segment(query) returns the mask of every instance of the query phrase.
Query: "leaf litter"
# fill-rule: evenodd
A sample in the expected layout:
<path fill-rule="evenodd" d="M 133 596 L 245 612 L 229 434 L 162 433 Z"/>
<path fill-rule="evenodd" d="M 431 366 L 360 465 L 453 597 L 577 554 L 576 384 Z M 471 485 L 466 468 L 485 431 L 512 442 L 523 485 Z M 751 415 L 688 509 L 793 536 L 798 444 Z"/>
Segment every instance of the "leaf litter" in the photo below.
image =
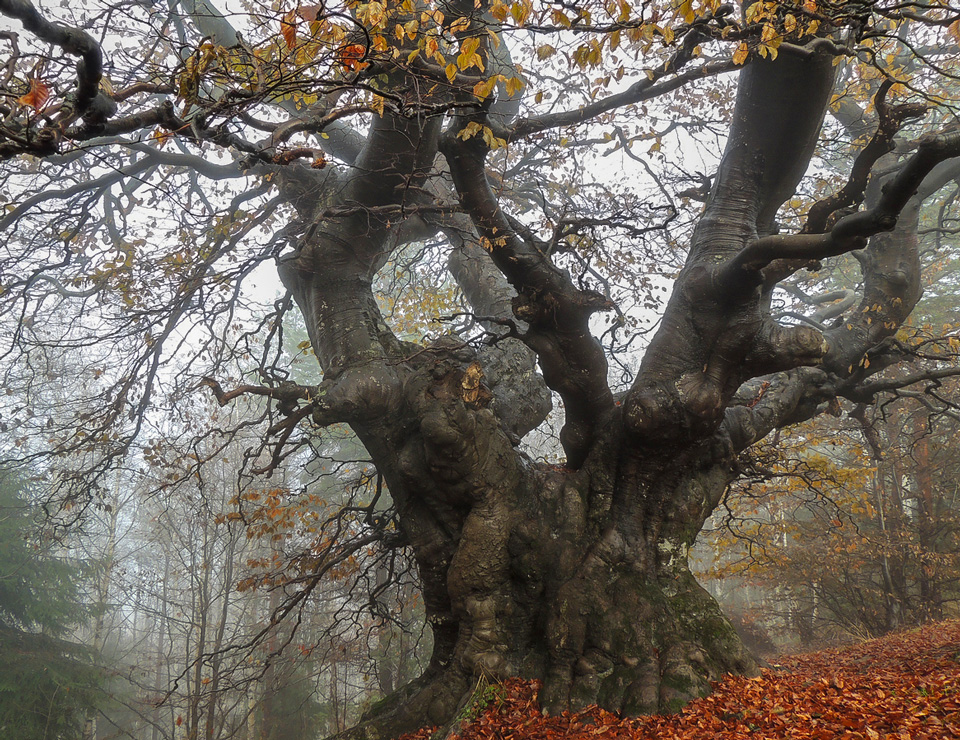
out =
<path fill-rule="evenodd" d="M 596 706 L 555 716 L 543 716 L 536 701 L 540 682 L 509 678 L 493 701 L 450 737 L 460 740 L 697 740 L 748 738 L 752 740 L 939 740 L 960 739 L 960 620 L 934 623 L 919 629 L 897 633 L 851 646 L 783 657 L 754 678 L 728 676 L 715 684 L 712 695 L 693 701 L 677 714 L 623 719 Z M 425 729 L 398 740 L 429 740 L 432 729 Z"/>

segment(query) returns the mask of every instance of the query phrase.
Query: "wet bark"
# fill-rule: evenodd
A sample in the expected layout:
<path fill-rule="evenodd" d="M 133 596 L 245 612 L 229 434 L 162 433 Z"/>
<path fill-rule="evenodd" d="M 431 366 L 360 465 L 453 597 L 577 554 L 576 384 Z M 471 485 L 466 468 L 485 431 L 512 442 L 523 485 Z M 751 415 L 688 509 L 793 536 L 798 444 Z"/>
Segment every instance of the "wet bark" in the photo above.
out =
<path fill-rule="evenodd" d="M 915 250 L 902 250 L 903 235 L 877 239 L 864 254 L 868 300 L 882 299 L 891 313 L 887 323 L 842 334 L 776 323 L 769 311 L 771 285 L 806 260 L 861 247 L 869 236 L 895 224 L 891 209 L 915 219 L 912 201 L 896 197 L 914 181 L 897 179 L 868 218 L 782 243 L 773 233 L 776 210 L 793 192 L 811 157 L 834 82 L 833 58 L 814 54 L 753 63 L 743 71 L 729 143 L 661 328 L 650 345 L 633 386 L 618 402 L 607 385 L 605 355 L 590 331 L 590 316 L 613 306 L 604 296 L 579 288 L 551 259 L 533 234 L 503 212 L 484 172 L 487 150 L 480 136 L 464 139 L 455 135 L 470 121 L 485 122 L 482 110 L 456 119 L 443 134 L 438 121 L 387 114 L 374 120 L 365 146 L 320 206 L 305 186 L 296 205 L 311 227 L 297 252 L 281 261 L 281 276 L 307 320 L 308 332 L 326 377 L 308 396 L 316 423 L 348 422 L 363 441 L 395 502 L 403 535 L 416 559 L 435 651 L 424 675 L 386 698 L 347 737 L 382 739 L 428 724 L 448 723 L 481 676 L 493 680 L 518 675 L 543 679 L 542 704 L 550 713 L 594 703 L 629 714 L 675 710 L 725 673 L 752 674 L 757 666 L 714 601 L 690 576 L 686 553 L 737 471 L 737 454 L 778 427 L 810 417 L 861 379 L 847 367 L 893 331 L 917 299 Z M 450 335 L 423 347 L 398 341 L 381 317 L 372 290 L 374 275 L 396 245 L 443 230 L 452 245 L 449 268 L 484 324 L 505 337 L 482 351 Z M 538 466 L 516 444 L 549 410 L 548 387 L 563 400 L 565 467 Z M 458 201 L 463 213 L 450 218 L 398 217 L 403 208 Z"/>
<path fill-rule="evenodd" d="M 621 412 L 615 411 L 603 420 L 607 433 L 597 443 L 587 464 L 580 471 L 540 469 L 519 457 L 487 408 L 465 402 L 461 384 L 469 358 L 437 353 L 425 373 L 406 382 L 405 404 L 409 407 L 433 410 L 386 440 L 380 431 L 360 430 L 367 446 L 400 445 L 398 467 L 384 471 L 419 562 L 429 622 L 435 637 L 433 660 L 424 676 L 377 706 L 350 737 L 384 737 L 425 724 L 443 724 L 451 718 L 480 675 L 492 680 L 518 675 L 542 678 L 541 706 L 552 712 L 594 704 L 630 714 L 674 710 L 709 691 L 709 682 L 727 673 L 752 674 L 757 666 L 714 601 L 694 580 L 687 567 L 687 551 L 707 512 L 715 505 L 734 472 L 717 454 L 724 445 L 708 444 L 682 451 L 670 459 L 623 453 Z"/>

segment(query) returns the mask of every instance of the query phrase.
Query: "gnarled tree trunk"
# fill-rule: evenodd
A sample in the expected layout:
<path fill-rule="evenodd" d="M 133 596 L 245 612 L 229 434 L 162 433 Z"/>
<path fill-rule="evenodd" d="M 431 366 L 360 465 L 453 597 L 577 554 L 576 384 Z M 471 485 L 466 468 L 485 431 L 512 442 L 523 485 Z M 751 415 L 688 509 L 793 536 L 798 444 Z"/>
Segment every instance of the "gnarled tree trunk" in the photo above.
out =
<path fill-rule="evenodd" d="M 922 47 L 950 20 L 936 11 L 838 3 L 799 9 L 759 2 L 740 24 L 728 4 L 607 4 L 611 21 L 592 21 L 585 6 L 573 20 L 547 2 L 536 14 L 559 34 L 581 34 L 582 105 L 566 111 L 548 89 L 533 97 L 542 114 L 519 118 L 523 73 L 511 62 L 508 41 L 527 24 L 528 5 L 465 0 L 301 6 L 282 14 L 276 39 L 262 16 L 246 26 L 263 42 L 253 50 L 211 2 L 187 2 L 162 22 L 148 15 L 150 58 L 169 45 L 151 34 L 175 29 L 168 62 L 135 63 L 116 77 L 126 88 L 111 93 L 99 45 L 90 34 L 47 19 L 29 0 L 0 0 L 0 14 L 19 20 L 32 37 L 82 60 L 69 84 L 63 63 L 33 65 L 29 75 L 13 34 L 2 39 L 15 51 L 5 78 L 0 160 L 27 154 L 89 168 L 92 176 L 51 192 L 34 192 L 0 219 L 0 230 L 26 224 L 57 198 L 82 214 L 54 211 L 42 230 L 15 238 L 4 267 L 23 275 L 1 285 L 7 304 L 21 358 L 33 357 L 33 327 L 46 298 L 28 298 L 38 287 L 76 303 L 83 332 L 69 335 L 68 348 L 100 336 L 96 365 L 131 346 L 126 368 L 93 371 L 116 378 L 112 387 L 88 391 L 91 411 L 69 403 L 49 421 L 51 449 L 78 459 L 95 452 L 94 472 L 109 469 L 139 444 L 173 343 L 216 355 L 211 372 L 221 372 L 249 337 L 218 355 L 236 307 L 214 295 L 241 282 L 289 233 L 303 234 L 294 251 L 280 257 L 279 275 L 303 314 L 324 381 L 307 388 L 265 373 L 265 386 L 244 385 L 226 394 L 212 377 L 202 379 L 222 404 L 247 392 L 279 401 L 273 470 L 298 422 L 348 423 L 366 446 L 395 504 L 402 536 L 416 558 L 435 649 L 427 673 L 374 708 L 354 735 L 379 740 L 425 724 L 447 722 L 479 677 L 522 675 L 543 679 L 542 703 L 552 712 L 593 703 L 629 713 L 674 709 L 727 672 L 751 674 L 757 668 L 716 604 L 689 574 L 686 553 L 738 470 L 738 455 L 773 430 L 813 416 L 841 397 L 858 401 L 913 381 L 878 379 L 877 372 L 907 356 L 892 338 L 919 298 L 917 227 L 922 200 L 960 173 L 960 131 L 923 137 L 884 161 L 885 174 L 871 175 L 904 122 L 927 111 L 923 104 L 890 106 L 885 97 L 905 69 L 879 45 L 888 29 L 909 49 L 906 22 L 921 24 Z M 724 153 L 661 323 L 628 390 L 612 393 L 604 349 L 590 329 L 594 314 L 616 308 L 609 297 L 584 287 L 557 263 L 534 229 L 506 213 L 487 161 L 492 143 L 516 144 L 545 131 L 586 124 L 614 111 L 640 116 L 645 102 L 736 69 L 739 85 Z M 402 341 L 381 317 L 374 286 L 377 274 L 399 247 L 442 233 L 450 247 L 449 271 L 478 320 L 503 335 L 482 350 L 451 334 L 423 347 Z M 810 164 L 835 83 L 835 61 L 861 55 L 886 76 L 854 138 L 871 129 L 843 188 L 813 205 L 799 234 L 780 234 L 775 218 Z M 222 213 L 207 239 L 190 245 L 193 216 L 174 221 L 184 248 L 155 260 L 137 257 L 116 229 L 136 205 L 134 178 L 167 188 L 166 166 L 211 180 L 265 176 L 260 186 L 201 212 Z M 770 307 L 777 284 L 821 258 L 855 253 L 864 275 L 861 305 L 797 325 L 779 324 Z M 658 66 L 634 71 L 632 84 L 614 94 L 589 79 L 604 43 L 612 56 L 622 31 L 637 43 L 628 53 Z M 534 463 L 519 447 L 524 436 L 544 420 L 553 397 L 563 402 L 563 467 Z M 297 210 L 299 221 L 239 264 L 224 268 L 253 229 L 267 226 L 285 203 Z M 276 185 L 280 193 L 256 216 L 244 205 Z M 207 143 L 234 154 L 230 165 L 201 154 Z M 942 95 L 920 74 L 918 91 L 932 104 Z M 26 170 L 2 181 L 16 190 L 35 178 Z M 352 116 L 370 116 L 365 138 L 346 123 Z M 699 52 L 737 43 L 732 60 Z M 86 476 L 75 473 L 69 485 L 90 497 Z M 181 152 L 160 151 L 168 135 L 181 139 Z M 911 54 L 948 82 L 925 51 Z M 94 302 L 116 306 L 87 323 Z M 45 109 L 48 75 L 60 100 Z M 193 341 L 192 325 L 206 325 L 208 342 Z M 165 218 L 131 217 L 146 231 Z M 838 104 L 837 118 L 851 121 L 849 99 Z M 331 159 L 301 145 L 309 134 Z M 153 290 L 166 294 L 155 305 L 138 297 Z M 83 253 L 104 236 L 112 247 Z M 311 593 L 306 587 L 290 599 L 290 609 Z M 665 50 L 647 54 L 655 32 Z M 105 229 L 84 226 L 102 213 Z"/>
<path fill-rule="evenodd" d="M 349 422 L 369 450 L 397 506 L 401 526 L 419 567 L 435 652 L 424 676 L 382 702 L 353 733 L 356 737 L 382 738 L 423 725 L 447 722 L 480 677 L 530 676 L 543 679 L 542 702 L 550 712 L 594 703 L 631 714 L 676 709 L 726 672 L 751 674 L 757 666 L 718 607 L 687 570 L 687 551 L 737 471 L 737 454 L 779 426 L 811 416 L 853 376 L 852 363 L 891 332 L 915 303 L 916 245 L 898 251 L 899 289 L 882 271 L 890 262 L 887 238 L 864 250 L 861 262 L 874 267 L 867 286 L 879 286 L 890 319 L 840 332 L 778 325 L 770 313 L 770 295 L 777 281 L 816 259 L 864 247 L 869 236 L 892 227 L 918 184 L 953 143 L 927 143 L 938 151 L 918 172 L 905 167 L 873 209 L 789 236 L 775 234 L 775 214 L 806 171 L 833 88 L 833 58 L 813 52 L 753 63 L 743 70 L 728 144 L 714 185 L 660 328 L 629 391 L 616 399 L 608 387 L 605 355 L 590 331 L 590 316 L 612 307 L 606 297 L 577 287 L 528 231 L 502 211 L 485 175 L 485 142 L 455 135 L 470 121 L 494 125 L 483 112 L 466 114 L 442 133 L 437 118 L 378 117 L 345 179 L 312 192 L 339 192 L 346 216 L 317 218 L 300 249 L 281 264 L 281 276 L 302 310 L 326 377 L 310 403 L 317 423 Z M 479 353 L 454 337 L 443 337 L 427 348 L 405 345 L 390 332 L 379 313 L 370 285 L 394 246 L 443 229 L 454 246 L 450 269 L 479 315 L 515 325 L 514 337 Z M 562 399 L 566 416 L 561 438 L 568 464 L 559 468 L 532 463 L 517 447 L 518 440 L 546 416 L 549 388 Z M 418 205 L 454 206 L 453 195 L 469 218 L 420 215 L 387 218 L 401 210 L 416 214 Z M 307 218 L 323 209 L 307 198 L 298 203 Z"/>

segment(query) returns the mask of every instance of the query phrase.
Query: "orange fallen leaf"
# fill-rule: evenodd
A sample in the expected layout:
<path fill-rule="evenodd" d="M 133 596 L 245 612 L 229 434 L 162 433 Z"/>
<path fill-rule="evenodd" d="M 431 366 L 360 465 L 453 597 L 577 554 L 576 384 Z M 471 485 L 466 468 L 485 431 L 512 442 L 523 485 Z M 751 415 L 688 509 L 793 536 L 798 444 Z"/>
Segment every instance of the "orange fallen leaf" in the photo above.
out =
<path fill-rule="evenodd" d="M 777 668 L 765 670 L 759 678 L 727 677 L 714 685 L 714 694 L 692 702 L 676 715 L 620 718 L 595 706 L 550 717 L 543 716 L 536 703 L 539 682 L 507 679 L 498 698 L 457 731 L 458 740 L 688 740 L 763 738 L 767 740 L 837 740 L 844 737 L 866 740 L 940 740 L 958 736 L 960 681 L 960 620 L 952 620 L 847 647 L 779 658 Z M 403 740 L 427 740 L 429 733 L 424 730 Z"/>

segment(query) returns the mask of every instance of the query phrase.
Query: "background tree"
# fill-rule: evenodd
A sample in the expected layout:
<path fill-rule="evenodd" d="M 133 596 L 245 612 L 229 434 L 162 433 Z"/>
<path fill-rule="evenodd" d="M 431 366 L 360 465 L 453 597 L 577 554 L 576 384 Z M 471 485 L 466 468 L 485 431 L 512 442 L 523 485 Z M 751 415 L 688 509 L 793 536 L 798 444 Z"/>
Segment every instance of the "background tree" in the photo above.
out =
<path fill-rule="evenodd" d="M 186 488 L 254 427 L 263 434 L 244 454 L 240 480 L 274 474 L 338 424 L 349 424 L 375 464 L 377 483 L 366 506 L 348 506 L 330 520 L 332 536 L 297 558 L 271 621 L 300 612 L 321 577 L 342 573 L 364 548 L 409 547 L 418 570 L 434 653 L 424 674 L 373 708 L 357 733 L 376 738 L 452 717 L 480 676 L 532 675 L 544 679 L 541 701 L 550 712 L 595 702 L 630 713 L 676 708 L 725 672 L 750 673 L 757 667 L 716 604 L 688 571 L 687 551 L 739 469 L 739 455 L 770 433 L 831 408 L 958 373 L 895 339 L 920 296 L 917 232 L 921 204 L 960 174 L 950 58 L 956 49 L 958 13 L 945 4 L 753 3 L 742 11 L 710 1 L 666 5 L 413 2 L 301 6 L 276 14 L 220 12 L 205 0 L 162 8 L 112 4 L 91 11 L 42 9 L 25 0 L 0 0 L 0 12 L 22 24 L 23 34 L 3 36 L 10 51 L 0 154 L 12 160 L 3 187 L 11 202 L 0 229 L 15 231 L 4 248 L 3 315 L 10 360 L 33 361 L 55 348 L 81 356 L 83 371 L 57 382 L 58 398 L 44 401 L 39 377 L 12 364 L 5 415 L 22 459 L 59 455 L 67 521 L 95 499 L 107 472 L 132 453 L 189 448 L 158 489 Z M 798 324 L 774 314 L 777 287 L 825 258 L 855 254 L 863 280 L 853 299 Z M 417 288 L 444 262 L 450 273 L 430 299 L 452 307 L 445 333 L 413 342 L 390 326 L 377 299 L 391 263 Z M 294 304 L 302 314 L 323 380 L 297 384 L 281 366 L 283 318 Z M 171 426 L 161 411 L 183 416 L 203 386 L 224 406 L 248 394 L 275 402 L 252 417 Z M 533 462 L 521 442 L 547 416 L 552 395 L 563 405 L 562 466 Z M 643 334 L 637 314 L 667 282 L 651 267 L 661 257 L 677 269 L 660 322 L 638 361 L 630 346 Z M 648 172 L 625 186 L 596 175 L 593 142 Z M 264 263 L 275 263 L 286 293 L 266 315 L 242 285 L 265 279 Z M 838 127 L 823 125 L 841 67 L 854 110 L 835 105 Z M 692 149 L 701 151 L 707 173 L 678 183 Z M 815 178 L 851 149 L 856 153 L 839 178 Z M 910 359 L 918 364 L 897 377 L 879 372 Z M 685 156 L 676 164 L 662 152 L 673 145 Z M 630 150 L 636 141 L 650 141 L 646 157 Z"/>
<path fill-rule="evenodd" d="M 953 469 L 956 446 L 956 421 L 950 405 L 935 411 L 919 403 L 908 393 L 906 398 L 853 407 L 846 418 L 819 418 L 782 435 L 776 448 L 760 449 L 751 464 L 755 479 L 730 491 L 726 505 L 716 514 L 708 541 L 718 556 L 702 575 L 721 579 L 710 586 L 724 604 L 749 615 L 789 643 L 811 646 L 839 636 L 878 636 L 902 627 L 939 619 L 952 612 L 957 601 L 958 511 Z M 948 398 L 956 396 L 947 385 L 936 390 Z"/>
<path fill-rule="evenodd" d="M 759 445 L 742 458 L 748 474 L 729 491 L 724 506 L 719 508 L 698 551 L 710 589 L 724 604 L 790 644 L 809 644 L 843 636 L 876 636 L 906 625 L 914 626 L 949 613 L 956 599 L 957 509 L 951 471 L 956 441 L 956 381 L 947 378 L 922 390 L 897 389 L 866 402 L 844 404 L 846 415 L 822 415 L 776 435 L 772 443 Z M 945 307 L 956 300 L 955 248 L 948 208 L 956 193 L 946 188 L 941 197 L 930 199 L 920 213 L 918 236 L 923 296 L 909 320 L 898 331 L 897 340 L 912 346 L 918 357 L 942 357 L 944 365 L 955 361 L 956 329 Z M 816 313 L 823 317 L 851 300 L 859 275 L 852 260 L 834 265 L 829 290 Z M 807 297 L 794 285 L 783 312 L 809 321 L 818 317 L 800 314 Z M 902 370 L 894 367 L 885 371 L 893 381 Z"/>
<path fill-rule="evenodd" d="M 80 740 L 88 713 L 94 712 L 104 699 L 101 689 L 103 675 L 89 651 L 70 639 L 70 632 L 89 616 L 82 607 L 80 570 L 68 561 L 53 541 L 44 538 L 37 524 L 37 509 L 26 494 L 26 487 L 7 474 L 0 481 L 0 729 L 6 737 L 18 740 L 51 737 Z"/>

